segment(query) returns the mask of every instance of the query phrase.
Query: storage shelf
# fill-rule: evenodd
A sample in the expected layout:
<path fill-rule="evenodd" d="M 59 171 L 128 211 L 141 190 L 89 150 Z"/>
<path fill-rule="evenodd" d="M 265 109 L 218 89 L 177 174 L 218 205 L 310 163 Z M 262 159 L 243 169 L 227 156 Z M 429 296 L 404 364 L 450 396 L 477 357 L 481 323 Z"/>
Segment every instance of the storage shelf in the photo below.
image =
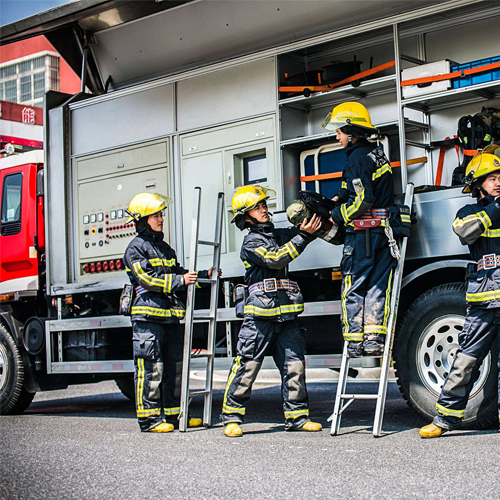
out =
<path fill-rule="evenodd" d="M 461 106 L 465 103 L 493 99 L 500 97 L 500 80 L 496 80 L 454 89 L 419 96 L 410 98 L 402 99 L 402 105 L 408 107 L 419 110 L 431 110 L 443 109 L 457 106 Z M 465 97 L 467 94 L 471 94 L 469 98 Z M 460 99 L 456 98 L 460 95 Z"/>
<path fill-rule="evenodd" d="M 335 139 L 337 133 L 333 132 L 323 133 L 298 137 L 281 141 L 280 144 L 281 147 L 298 144 L 327 139 Z M 391 121 L 389 122 L 378 123 L 374 124 L 383 134 L 388 135 L 398 133 L 398 121 Z M 405 129 L 410 132 L 416 130 L 423 130 L 428 129 L 429 125 L 422 123 L 407 119 L 405 119 Z"/>
<path fill-rule="evenodd" d="M 316 106 L 338 100 L 352 99 L 352 96 L 362 97 L 381 94 L 395 91 L 396 75 L 386 76 L 361 82 L 358 87 L 354 87 L 350 84 L 330 90 L 322 92 L 317 92 L 311 93 L 310 97 L 306 97 L 302 95 L 282 99 L 278 101 L 279 106 L 295 105 L 296 107 Z"/>

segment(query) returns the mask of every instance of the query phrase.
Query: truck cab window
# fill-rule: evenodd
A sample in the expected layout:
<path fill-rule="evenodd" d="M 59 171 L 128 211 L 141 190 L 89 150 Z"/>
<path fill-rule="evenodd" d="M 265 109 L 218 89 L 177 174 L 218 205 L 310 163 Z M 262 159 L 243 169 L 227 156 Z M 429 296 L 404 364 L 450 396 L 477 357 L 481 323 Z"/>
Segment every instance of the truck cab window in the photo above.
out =
<path fill-rule="evenodd" d="M 20 221 L 21 217 L 21 204 L 22 182 L 22 173 L 16 173 L 5 177 L 3 186 L 2 197 L 1 222 L 2 224 Z"/>
<path fill-rule="evenodd" d="M 267 163 L 265 154 L 262 154 L 254 156 L 243 158 L 244 185 L 260 183 L 267 181 Z"/>

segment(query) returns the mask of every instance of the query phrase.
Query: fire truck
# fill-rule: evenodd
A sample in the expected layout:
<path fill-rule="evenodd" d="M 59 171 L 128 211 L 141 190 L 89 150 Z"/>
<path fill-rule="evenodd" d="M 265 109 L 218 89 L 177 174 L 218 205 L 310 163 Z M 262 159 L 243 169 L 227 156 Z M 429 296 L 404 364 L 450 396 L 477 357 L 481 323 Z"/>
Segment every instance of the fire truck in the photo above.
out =
<path fill-rule="evenodd" d="M 212 240 L 217 192 L 224 192 L 226 201 L 222 248 L 223 281 L 219 300 L 216 368 L 229 368 L 240 323 L 234 313 L 230 290 L 245 274 L 238 255 L 243 235 L 231 223 L 231 196 L 241 184 L 259 184 L 273 188 L 277 195 L 268 201 L 277 226 L 287 226 L 285 210 L 303 188 L 332 197 L 338 188 L 346 157 L 333 135 L 320 126 L 334 105 L 347 101 L 363 102 L 380 132 L 377 139 L 392 162 L 396 192 L 403 194 L 409 181 L 416 186 L 413 208 L 417 221 L 409 240 L 398 313 L 394 360 L 396 377 L 405 400 L 423 417 L 431 418 L 440 388 L 452 362 L 465 316 L 464 275 L 470 254 L 450 229 L 457 210 L 471 200 L 452 184 L 453 171 L 465 158 L 453 139 L 460 117 L 500 106 L 499 3 L 471 0 L 389 2 L 373 0 L 368 13 L 353 2 L 302 2 L 290 1 L 244 2 L 179 1 L 145 2 L 87 0 L 66 5 L 1 29 L 2 44 L 43 33 L 82 76 L 82 91 L 74 97 L 50 90 L 44 98 L 44 150 L 0 159 L 0 414 L 19 413 L 28 407 L 36 392 L 113 379 L 126 396 L 133 398 L 131 320 L 118 314 L 118 298 L 127 279 L 121 258 L 135 232 L 124 213 L 132 196 L 145 190 L 171 196 L 164 234 L 188 269 L 193 190 L 202 187 L 201 240 Z M 308 350 L 307 367 L 338 368 L 342 349 L 339 266 L 342 248 L 316 239 L 289 268 L 290 277 L 299 282 L 307 303 L 302 318 Z M 485 426 L 496 420 L 497 368 L 490 355 L 484 362 L 471 395 L 464 421 L 466 425 Z M 195 347 L 204 341 L 205 327 L 196 324 Z M 210 255 L 199 254 L 199 267 L 209 264 Z M 360 359 L 358 367 L 372 367 L 373 359 Z M 205 298 L 201 290 L 198 307 L 204 308 Z"/>

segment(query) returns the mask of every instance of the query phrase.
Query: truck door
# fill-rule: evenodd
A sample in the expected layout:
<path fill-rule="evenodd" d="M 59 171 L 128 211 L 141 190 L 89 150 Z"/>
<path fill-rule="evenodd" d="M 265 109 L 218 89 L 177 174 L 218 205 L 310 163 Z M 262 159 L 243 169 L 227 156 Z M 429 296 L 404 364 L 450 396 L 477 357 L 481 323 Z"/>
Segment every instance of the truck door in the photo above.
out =
<path fill-rule="evenodd" d="M 38 283 L 32 278 L 38 276 L 38 260 L 35 245 L 37 222 L 36 191 L 36 182 L 37 166 L 33 164 L 26 164 L 15 167 L 0 170 L 0 193 L 1 205 L 0 218 L 0 288 L 3 293 L 37 289 Z"/>

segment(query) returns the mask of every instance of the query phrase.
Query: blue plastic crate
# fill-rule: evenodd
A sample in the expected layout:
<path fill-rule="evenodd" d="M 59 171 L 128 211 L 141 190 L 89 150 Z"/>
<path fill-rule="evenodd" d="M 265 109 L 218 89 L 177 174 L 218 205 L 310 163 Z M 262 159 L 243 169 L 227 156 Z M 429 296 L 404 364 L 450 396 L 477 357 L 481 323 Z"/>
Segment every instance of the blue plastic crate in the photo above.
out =
<path fill-rule="evenodd" d="M 452 88 L 460 88 L 472 85 L 496 80 L 500 80 L 500 67 L 492 70 L 484 72 L 452 79 Z M 487 58 L 462 64 L 451 66 L 451 72 L 474 68 L 494 63 L 500 62 L 500 56 L 494 56 L 496 57 Z"/>

